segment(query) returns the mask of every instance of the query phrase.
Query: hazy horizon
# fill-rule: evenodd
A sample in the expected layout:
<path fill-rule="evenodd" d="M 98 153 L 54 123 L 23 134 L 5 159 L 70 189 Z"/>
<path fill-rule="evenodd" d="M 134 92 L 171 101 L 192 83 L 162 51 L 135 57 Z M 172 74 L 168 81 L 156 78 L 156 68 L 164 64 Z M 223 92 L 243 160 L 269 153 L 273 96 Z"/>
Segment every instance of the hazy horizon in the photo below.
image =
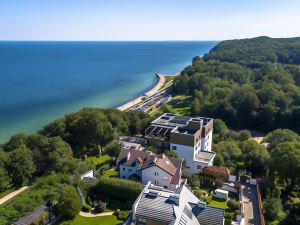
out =
<path fill-rule="evenodd" d="M 116 0 L 107 1 L 97 0 L 82 1 L 78 0 L 43 1 L 33 0 L 24 1 L 20 0 L 0 1 L 1 12 L 0 17 L 0 40 L 7 41 L 211 41 L 218 41 L 232 39 L 250 38 L 260 36 L 267 36 L 275 38 L 299 37 L 298 21 L 300 21 L 300 0 L 288 0 L 284 1 L 276 0 L 247 0 L 243 1 L 235 0 L 224 1 L 220 0 L 205 1 L 201 0 L 189 0 L 185 1 L 173 0 L 158 1 L 158 0 L 147 1 L 130 0 L 126 1 Z"/>

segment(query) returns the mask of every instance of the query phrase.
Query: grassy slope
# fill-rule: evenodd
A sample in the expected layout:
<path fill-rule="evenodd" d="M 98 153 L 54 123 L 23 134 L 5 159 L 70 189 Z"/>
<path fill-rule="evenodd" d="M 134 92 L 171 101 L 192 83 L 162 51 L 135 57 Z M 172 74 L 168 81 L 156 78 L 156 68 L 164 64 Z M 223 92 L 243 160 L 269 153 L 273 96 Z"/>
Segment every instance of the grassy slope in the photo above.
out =
<path fill-rule="evenodd" d="M 88 157 L 88 159 L 91 159 L 94 165 L 102 164 L 109 161 L 110 159 L 111 158 L 107 155 L 103 155 L 97 158 L 96 156 Z"/>
<path fill-rule="evenodd" d="M 192 97 L 188 96 L 175 96 L 175 98 L 171 101 L 168 103 L 172 108 L 174 112 L 175 113 L 181 115 L 189 115 L 190 113 L 190 107 L 192 99 Z"/>

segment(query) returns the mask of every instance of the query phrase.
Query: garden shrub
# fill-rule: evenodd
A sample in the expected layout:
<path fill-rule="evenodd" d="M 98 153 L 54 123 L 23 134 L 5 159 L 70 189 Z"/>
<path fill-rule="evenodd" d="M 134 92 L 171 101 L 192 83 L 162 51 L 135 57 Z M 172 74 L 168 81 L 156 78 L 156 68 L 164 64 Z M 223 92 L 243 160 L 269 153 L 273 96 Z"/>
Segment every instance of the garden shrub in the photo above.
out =
<path fill-rule="evenodd" d="M 238 210 L 239 208 L 239 203 L 234 200 L 230 199 L 231 200 L 228 200 L 227 205 L 231 210 L 232 208 L 232 211 Z"/>
<path fill-rule="evenodd" d="M 94 191 L 99 191 L 100 193 L 108 195 L 117 198 L 125 200 L 135 200 L 139 195 L 143 188 L 142 184 L 140 183 L 128 180 L 125 180 L 117 178 L 104 178 L 102 177 L 96 186 L 96 190 Z"/>
<path fill-rule="evenodd" d="M 90 212 L 92 208 L 90 205 L 86 204 L 82 206 L 82 211 L 85 212 Z"/>

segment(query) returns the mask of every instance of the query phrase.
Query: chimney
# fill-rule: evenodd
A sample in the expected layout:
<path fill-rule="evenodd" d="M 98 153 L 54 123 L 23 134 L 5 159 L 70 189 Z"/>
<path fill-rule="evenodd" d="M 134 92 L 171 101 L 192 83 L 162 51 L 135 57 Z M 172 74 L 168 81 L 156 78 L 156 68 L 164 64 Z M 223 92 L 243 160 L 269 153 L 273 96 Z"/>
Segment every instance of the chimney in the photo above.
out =
<path fill-rule="evenodd" d="M 130 158 L 130 152 L 128 152 L 127 155 L 127 162 Z"/>
<path fill-rule="evenodd" d="M 205 202 L 201 201 L 199 201 L 197 206 L 200 208 L 206 208 L 207 204 Z"/>
<path fill-rule="evenodd" d="M 173 202 L 175 205 L 179 206 L 179 201 L 180 195 L 178 194 L 172 194 L 171 196 L 170 194 L 169 200 Z"/>

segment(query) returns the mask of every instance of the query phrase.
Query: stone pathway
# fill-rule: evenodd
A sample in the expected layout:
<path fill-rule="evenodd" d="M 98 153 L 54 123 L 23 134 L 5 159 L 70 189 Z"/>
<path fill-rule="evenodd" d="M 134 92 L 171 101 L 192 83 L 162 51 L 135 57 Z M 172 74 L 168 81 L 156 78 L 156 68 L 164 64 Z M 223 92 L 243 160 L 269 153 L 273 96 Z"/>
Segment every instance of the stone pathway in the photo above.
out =
<path fill-rule="evenodd" d="M 113 212 L 108 212 L 98 213 L 88 212 L 84 212 L 80 211 L 79 215 L 85 217 L 98 217 L 105 216 L 109 216 L 113 215 Z"/>

